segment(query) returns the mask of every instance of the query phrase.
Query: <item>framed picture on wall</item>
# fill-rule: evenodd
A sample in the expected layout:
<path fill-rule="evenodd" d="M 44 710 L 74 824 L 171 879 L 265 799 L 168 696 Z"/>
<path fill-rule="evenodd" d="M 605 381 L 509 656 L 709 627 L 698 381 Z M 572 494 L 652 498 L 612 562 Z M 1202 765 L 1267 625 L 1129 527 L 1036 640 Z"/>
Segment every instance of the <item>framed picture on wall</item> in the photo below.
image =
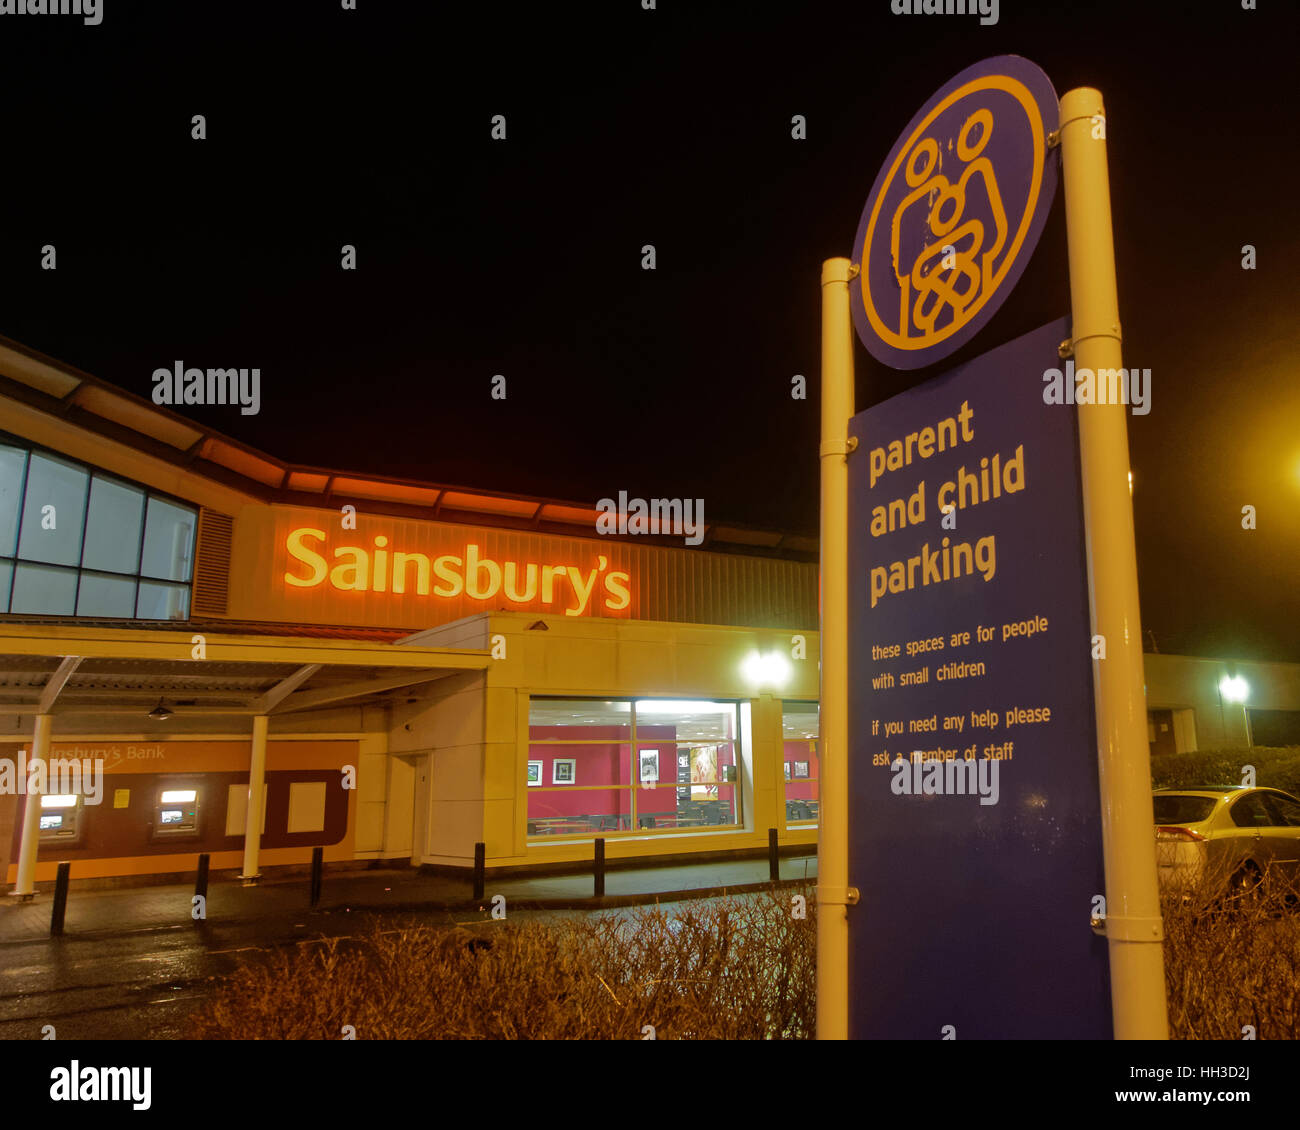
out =
<path fill-rule="evenodd" d="M 717 794 L 718 767 L 717 762 L 717 745 L 693 747 L 691 752 L 692 799 L 715 798 Z"/>
<path fill-rule="evenodd" d="M 790 781 L 792 779 L 791 766 L 791 762 L 784 762 L 784 777 L 786 781 Z"/>
<path fill-rule="evenodd" d="M 793 777 L 796 779 L 805 779 L 809 778 L 809 761 L 795 761 L 793 764 Z"/>
<path fill-rule="evenodd" d="M 543 761 L 539 760 L 529 760 L 527 763 L 527 786 L 541 786 L 543 783 Z"/>
<path fill-rule="evenodd" d="M 574 784 L 576 779 L 576 759 L 555 759 L 553 763 L 553 776 L 552 783 L 557 785 L 562 784 Z"/>
<path fill-rule="evenodd" d="M 659 781 L 659 751 L 655 749 L 643 749 L 639 751 L 640 780 L 641 784 L 653 784 Z"/>

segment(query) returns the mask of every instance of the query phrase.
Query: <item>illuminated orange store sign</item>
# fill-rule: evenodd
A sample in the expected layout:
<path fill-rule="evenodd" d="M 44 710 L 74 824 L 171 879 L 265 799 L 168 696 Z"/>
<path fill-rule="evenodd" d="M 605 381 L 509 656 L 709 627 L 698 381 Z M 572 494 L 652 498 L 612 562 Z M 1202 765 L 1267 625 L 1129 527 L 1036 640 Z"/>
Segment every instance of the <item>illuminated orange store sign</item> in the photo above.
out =
<path fill-rule="evenodd" d="M 390 549 L 388 536 L 374 535 L 371 546 L 349 545 L 328 546 L 325 530 L 301 526 L 288 532 L 284 545 L 298 570 L 284 572 L 286 585 L 307 590 L 324 585 L 339 591 L 406 594 L 451 600 L 460 597 L 481 601 L 505 600 L 510 603 L 563 610 L 567 616 L 582 616 L 600 609 L 614 613 L 626 609 L 631 601 L 629 573 L 609 570 L 607 556 L 600 554 L 594 566 L 585 569 L 577 565 L 496 560 L 484 554 L 479 543 L 467 543 L 461 553 L 428 554 Z"/>

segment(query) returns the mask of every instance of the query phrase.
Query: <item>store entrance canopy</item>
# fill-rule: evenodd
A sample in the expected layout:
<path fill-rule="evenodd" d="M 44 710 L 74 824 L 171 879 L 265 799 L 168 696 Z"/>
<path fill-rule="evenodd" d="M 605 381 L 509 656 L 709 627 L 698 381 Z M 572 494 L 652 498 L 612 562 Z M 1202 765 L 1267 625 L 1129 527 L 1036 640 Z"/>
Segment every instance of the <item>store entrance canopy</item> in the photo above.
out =
<path fill-rule="evenodd" d="M 459 672 L 484 670 L 491 661 L 488 651 L 411 646 L 393 642 L 213 633 L 159 629 L 139 630 L 9 622 L 0 625 L 0 716 L 48 714 L 80 718 L 103 717 L 122 722 L 134 714 L 142 724 L 159 721 L 164 715 L 182 729 L 188 718 L 209 728 L 220 716 L 278 715 L 343 706 L 381 705 L 393 696 Z"/>

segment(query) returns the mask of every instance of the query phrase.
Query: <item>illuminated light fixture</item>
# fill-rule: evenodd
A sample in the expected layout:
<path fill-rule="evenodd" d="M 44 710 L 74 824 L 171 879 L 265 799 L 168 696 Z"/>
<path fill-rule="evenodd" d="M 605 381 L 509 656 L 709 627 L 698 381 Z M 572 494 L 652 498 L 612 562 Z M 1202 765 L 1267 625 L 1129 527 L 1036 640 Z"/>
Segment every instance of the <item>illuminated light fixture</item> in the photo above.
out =
<path fill-rule="evenodd" d="M 171 717 L 173 713 L 165 704 L 161 697 L 159 703 L 148 713 L 148 717 L 156 721 L 163 721 Z"/>
<path fill-rule="evenodd" d="M 777 652 L 773 652 L 763 655 L 757 652 L 751 652 L 742 663 L 742 672 L 747 681 L 755 687 L 770 686 L 776 688 L 783 687 L 791 675 L 791 666 L 784 656 Z"/>
<path fill-rule="evenodd" d="M 1249 686 L 1245 679 L 1240 676 L 1224 676 L 1219 685 L 1219 690 L 1225 700 L 1229 702 L 1245 702 L 1249 693 Z"/>
<path fill-rule="evenodd" d="M 721 714 L 730 713 L 734 708 L 733 704 L 710 702 L 695 700 L 639 700 L 635 703 L 637 714 Z"/>
<path fill-rule="evenodd" d="M 196 790 L 166 790 L 161 793 L 160 803 L 164 804 L 191 803 L 196 799 L 197 794 Z"/>
<path fill-rule="evenodd" d="M 41 796 L 41 808 L 68 808 L 76 806 L 78 798 L 76 794 L 55 794 Z"/>

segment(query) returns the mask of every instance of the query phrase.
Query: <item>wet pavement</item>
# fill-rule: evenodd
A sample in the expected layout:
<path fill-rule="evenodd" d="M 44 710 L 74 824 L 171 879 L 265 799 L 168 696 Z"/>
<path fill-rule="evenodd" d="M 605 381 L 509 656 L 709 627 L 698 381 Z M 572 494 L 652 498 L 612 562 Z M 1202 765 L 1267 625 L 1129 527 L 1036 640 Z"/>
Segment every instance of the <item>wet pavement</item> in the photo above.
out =
<path fill-rule="evenodd" d="M 769 880 L 767 859 L 747 860 L 607 870 L 604 902 L 592 901 L 592 874 L 530 875 L 487 880 L 485 900 L 500 895 L 523 908 L 558 909 L 569 906 L 587 909 L 654 901 L 656 895 L 685 893 L 718 894 L 725 890 L 753 888 Z M 325 869 L 318 912 L 365 908 L 420 911 L 472 908 L 472 886 L 464 878 L 422 874 L 411 868 L 337 871 Z M 69 889 L 64 928 L 65 936 L 120 933 L 171 926 L 193 926 L 193 883 L 96 890 Z M 264 879 L 258 886 L 244 887 L 238 880 L 214 878 L 209 885 L 205 915 L 209 924 L 277 918 L 311 910 L 308 874 Z M 0 898 L 0 965 L 5 943 L 49 937 L 53 883 L 42 883 L 33 902 Z M 816 856 L 785 856 L 779 861 L 782 881 L 816 878 Z"/>
<path fill-rule="evenodd" d="M 347 938 L 404 921 L 436 926 L 489 924 L 493 897 L 503 895 L 510 918 L 536 918 L 655 903 L 668 907 L 685 900 L 766 889 L 768 876 L 766 859 L 611 871 L 606 874 L 606 900 L 591 900 L 592 875 L 527 876 L 487 882 L 485 899 L 475 902 L 464 879 L 422 875 L 409 869 L 325 873 L 320 906 L 311 909 L 307 875 L 265 881 L 257 887 L 244 887 L 237 881 L 211 881 L 205 921 L 191 919 L 193 884 L 69 892 L 64 936 L 50 938 L 50 884 L 41 884 L 34 902 L 0 902 L 0 1039 L 181 1039 L 189 1015 L 227 975 L 256 951 L 287 945 L 313 945 L 323 938 Z M 783 857 L 779 873 L 785 883 L 816 879 L 816 858 Z"/>

